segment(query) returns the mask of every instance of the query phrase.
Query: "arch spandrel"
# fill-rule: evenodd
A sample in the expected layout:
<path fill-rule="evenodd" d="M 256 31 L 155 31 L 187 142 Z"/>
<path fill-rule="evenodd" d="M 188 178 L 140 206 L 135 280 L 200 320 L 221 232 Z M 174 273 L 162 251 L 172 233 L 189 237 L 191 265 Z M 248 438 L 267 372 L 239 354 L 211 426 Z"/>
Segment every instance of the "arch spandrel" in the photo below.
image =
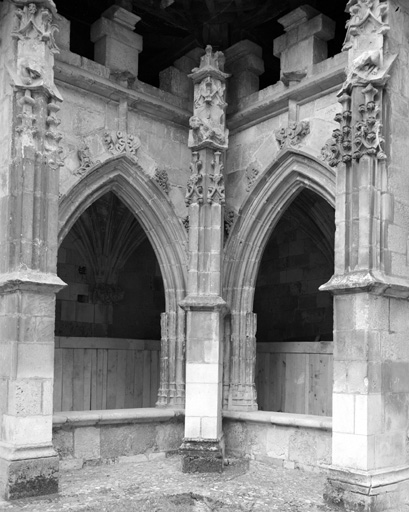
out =
<path fill-rule="evenodd" d="M 267 167 L 258 180 L 239 211 L 229 236 L 224 253 L 224 289 L 225 297 L 232 310 L 236 312 L 251 311 L 258 269 L 264 249 L 273 230 L 283 213 L 301 191 L 306 188 L 313 191 L 327 201 L 331 206 L 335 208 L 335 170 L 308 154 L 292 149 L 287 149 L 279 154 L 277 158 Z"/>

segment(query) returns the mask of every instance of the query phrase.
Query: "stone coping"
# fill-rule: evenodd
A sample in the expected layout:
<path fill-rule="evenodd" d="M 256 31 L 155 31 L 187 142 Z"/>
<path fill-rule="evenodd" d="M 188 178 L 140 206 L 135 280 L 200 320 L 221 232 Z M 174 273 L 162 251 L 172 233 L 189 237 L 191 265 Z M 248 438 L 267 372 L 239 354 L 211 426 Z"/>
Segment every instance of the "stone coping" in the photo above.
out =
<path fill-rule="evenodd" d="M 244 412 L 224 410 L 223 413 L 223 417 L 227 419 L 231 419 L 239 421 L 255 423 L 272 424 L 282 426 L 309 428 L 332 431 L 332 417 L 300 414 L 280 412 L 258 411 Z"/>
<path fill-rule="evenodd" d="M 185 414 L 184 409 L 152 408 L 136 408 L 134 409 L 97 410 L 89 411 L 74 411 L 60 412 L 53 415 L 53 428 L 59 428 L 65 426 L 83 426 L 134 423 L 165 422 L 174 419 L 181 419 Z M 308 428 L 332 431 L 332 417 L 277 412 L 259 411 L 244 412 L 223 410 L 223 418 L 251 423 L 272 424 L 282 426 Z"/>
<path fill-rule="evenodd" d="M 72 426 L 86 426 L 110 424 L 140 423 L 159 422 L 163 422 L 184 417 L 184 409 L 152 408 L 135 408 L 132 409 L 98 410 L 86 411 L 74 411 L 58 412 L 53 415 L 53 427 Z"/>

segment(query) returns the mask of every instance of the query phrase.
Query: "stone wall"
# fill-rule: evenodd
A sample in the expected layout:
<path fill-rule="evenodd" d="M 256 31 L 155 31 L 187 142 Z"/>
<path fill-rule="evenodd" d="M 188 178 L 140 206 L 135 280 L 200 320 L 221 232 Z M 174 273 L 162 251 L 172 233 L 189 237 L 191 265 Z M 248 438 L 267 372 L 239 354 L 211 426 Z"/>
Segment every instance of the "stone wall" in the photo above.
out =
<path fill-rule="evenodd" d="M 183 417 L 180 412 L 170 410 L 162 411 L 155 409 L 139 409 L 127 411 L 104 411 L 65 413 L 54 415 L 53 422 L 53 445 L 60 458 L 60 468 L 80 468 L 85 464 L 113 463 L 125 458 L 136 462 L 150 460 L 159 457 L 165 457 L 166 453 L 176 451 L 181 444 L 183 436 Z"/>
<path fill-rule="evenodd" d="M 290 424 L 272 424 L 272 413 L 259 412 L 257 413 L 247 413 L 248 416 L 255 415 L 253 419 L 246 420 L 242 419 L 225 418 L 223 425 L 226 447 L 226 457 L 246 457 L 262 461 L 266 463 L 293 469 L 298 468 L 311 471 L 322 471 L 321 465 L 331 464 L 331 432 L 329 419 L 322 418 L 321 424 L 313 419 L 310 426 L 296 424 L 301 415 L 291 414 L 281 414 L 283 423 L 290 421 Z M 307 419 L 315 417 L 303 416 Z M 259 420 L 254 420 L 258 414 Z"/>

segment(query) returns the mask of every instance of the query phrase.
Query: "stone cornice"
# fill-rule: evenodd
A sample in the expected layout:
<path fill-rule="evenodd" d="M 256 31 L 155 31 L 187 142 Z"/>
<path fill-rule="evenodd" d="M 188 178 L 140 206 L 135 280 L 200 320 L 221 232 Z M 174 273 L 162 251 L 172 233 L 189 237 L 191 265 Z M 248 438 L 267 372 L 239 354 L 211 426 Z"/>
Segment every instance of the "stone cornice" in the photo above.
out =
<path fill-rule="evenodd" d="M 33 292 L 50 293 L 56 293 L 67 285 L 55 274 L 45 273 L 28 269 L 26 270 L 20 270 L 4 274 L 0 274 L 0 294 L 17 291 L 16 290 Z"/>
<path fill-rule="evenodd" d="M 123 98 L 127 99 L 130 109 L 134 109 L 165 121 L 171 121 L 182 126 L 187 128 L 189 119 L 193 113 L 188 108 L 183 105 L 184 101 L 168 93 L 143 83 L 136 85 L 134 89 L 130 89 L 119 84 L 103 76 L 97 74 L 78 66 L 67 63 L 56 57 L 55 67 L 54 69 L 56 82 L 63 84 L 67 84 L 79 89 L 85 90 L 87 94 L 91 93 L 108 99 L 111 101 L 118 101 Z"/>
<path fill-rule="evenodd" d="M 239 102 L 234 112 L 228 112 L 227 120 L 227 124 L 230 130 L 230 134 L 243 130 L 263 121 L 267 120 L 288 109 L 288 102 L 291 100 L 301 103 L 306 100 L 316 97 L 322 96 L 332 91 L 338 91 L 341 86 L 344 83 L 346 76 L 347 55 L 341 53 L 330 59 L 314 66 L 309 75 L 297 84 L 290 87 L 285 87 L 281 82 L 255 93 Z"/>
<path fill-rule="evenodd" d="M 375 295 L 379 295 L 396 298 L 409 299 L 409 280 L 395 276 L 388 276 L 378 271 L 361 270 L 361 271 L 352 272 L 342 275 L 335 275 L 326 283 L 319 287 L 320 291 L 328 291 L 335 295 L 362 293 L 371 293 Z"/>

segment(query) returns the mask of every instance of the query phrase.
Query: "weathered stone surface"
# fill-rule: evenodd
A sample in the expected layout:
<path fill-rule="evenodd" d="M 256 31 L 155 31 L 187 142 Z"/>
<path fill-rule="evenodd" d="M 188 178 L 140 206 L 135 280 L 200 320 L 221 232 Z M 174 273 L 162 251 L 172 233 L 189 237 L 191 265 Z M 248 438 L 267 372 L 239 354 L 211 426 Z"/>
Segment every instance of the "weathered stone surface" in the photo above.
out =
<path fill-rule="evenodd" d="M 58 485 L 59 463 L 57 456 L 49 458 L 40 458 L 8 462 L 0 459 L 0 473 L 1 493 L 5 499 L 11 500 L 24 498 L 30 496 L 41 496 L 58 492 Z"/>

